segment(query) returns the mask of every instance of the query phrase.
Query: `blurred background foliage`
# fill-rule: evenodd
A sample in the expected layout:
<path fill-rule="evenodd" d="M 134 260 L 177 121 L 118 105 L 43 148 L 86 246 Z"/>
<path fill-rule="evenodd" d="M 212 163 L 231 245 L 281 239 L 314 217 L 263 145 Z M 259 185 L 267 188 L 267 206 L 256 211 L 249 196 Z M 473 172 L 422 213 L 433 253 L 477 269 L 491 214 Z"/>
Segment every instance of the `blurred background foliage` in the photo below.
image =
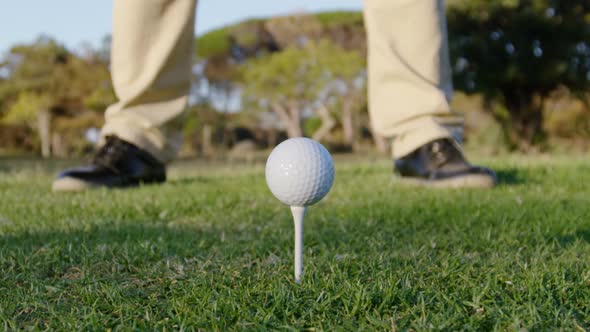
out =
<path fill-rule="evenodd" d="M 290 136 L 306 135 L 322 141 L 336 151 L 388 150 L 386 141 L 372 132 L 368 120 L 366 93 L 366 44 L 362 13 L 356 12 L 328 12 L 316 14 L 298 13 L 282 17 L 249 20 L 206 33 L 198 37 L 193 70 L 193 82 L 184 130 L 186 142 L 181 154 L 187 156 L 251 158 L 257 150 L 270 147 Z M 456 93 L 452 106 L 466 115 L 466 144 L 493 153 L 509 150 L 532 151 L 575 150 L 588 149 L 590 133 L 590 1 L 527 0 L 449 0 L 447 13 L 452 63 Z M 42 37 L 31 44 L 15 46 L 0 57 L 0 153 L 33 153 L 45 156 L 70 157 L 90 152 L 103 120 L 102 113 L 115 97 L 110 81 L 108 37 L 99 49 L 69 50 L 53 39 Z"/>

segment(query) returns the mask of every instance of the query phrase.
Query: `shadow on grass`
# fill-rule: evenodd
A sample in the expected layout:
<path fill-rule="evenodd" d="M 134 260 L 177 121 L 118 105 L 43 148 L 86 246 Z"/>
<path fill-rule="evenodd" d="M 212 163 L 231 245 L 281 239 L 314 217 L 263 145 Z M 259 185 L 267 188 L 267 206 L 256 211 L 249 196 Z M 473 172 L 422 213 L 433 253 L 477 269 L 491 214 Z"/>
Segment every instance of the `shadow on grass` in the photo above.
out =
<path fill-rule="evenodd" d="M 167 180 L 167 183 L 174 185 L 182 185 L 201 184 L 210 183 L 211 179 L 201 176 L 197 176 L 195 177 L 184 177 L 171 179 Z"/>
<path fill-rule="evenodd" d="M 584 229 L 576 231 L 574 234 L 569 234 L 561 236 L 558 236 L 555 240 L 563 247 L 569 246 L 573 244 L 578 241 L 582 241 L 588 243 L 590 243 L 590 229 Z"/>
<path fill-rule="evenodd" d="M 521 185 L 529 181 L 523 176 L 523 172 L 515 168 L 508 168 L 506 169 L 495 169 L 498 179 L 498 185 Z"/>
<path fill-rule="evenodd" d="M 122 248 L 131 256 L 142 260 L 149 256 L 160 259 L 169 255 L 192 256 L 197 254 L 206 255 L 205 251 L 201 253 L 197 248 L 219 247 L 223 250 L 226 246 L 231 245 L 231 241 L 223 241 L 224 233 L 238 232 L 238 229 L 223 229 L 208 225 L 186 225 L 171 226 L 166 223 L 157 223 L 145 224 L 138 220 L 138 224 L 109 224 L 98 226 L 88 226 L 83 229 L 30 232 L 25 232 L 18 234 L 0 236 L 0 252 L 8 253 L 12 252 L 22 256 L 36 257 L 40 254 L 44 256 L 51 252 L 55 255 L 65 255 L 76 260 L 95 255 L 92 259 L 101 260 L 98 256 L 106 250 L 114 249 L 110 256 L 119 256 Z"/>

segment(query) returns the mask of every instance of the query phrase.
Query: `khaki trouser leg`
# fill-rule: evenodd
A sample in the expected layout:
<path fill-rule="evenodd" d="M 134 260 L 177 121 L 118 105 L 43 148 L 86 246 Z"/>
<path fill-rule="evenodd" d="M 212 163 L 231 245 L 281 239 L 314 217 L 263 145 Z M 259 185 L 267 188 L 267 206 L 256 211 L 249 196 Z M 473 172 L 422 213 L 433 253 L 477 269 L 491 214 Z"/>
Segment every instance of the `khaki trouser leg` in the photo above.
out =
<path fill-rule="evenodd" d="M 114 0 L 114 21 L 112 47 L 112 72 L 114 88 L 119 101 L 107 109 L 105 125 L 102 130 L 102 137 L 113 134 L 146 150 L 165 163 L 174 158 L 181 145 L 182 140 L 179 120 L 186 107 L 190 86 L 191 64 L 193 53 L 195 12 L 196 0 Z"/>
<path fill-rule="evenodd" d="M 463 120 L 450 110 L 449 103 L 453 91 L 446 33 L 446 23 L 443 0 L 365 0 L 365 21 L 368 39 L 369 105 L 372 126 L 381 135 L 393 138 L 393 150 L 394 158 L 400 158 L 410 153 L 422 145 L 439 138 L 454 138 L 460 144 Z"/>

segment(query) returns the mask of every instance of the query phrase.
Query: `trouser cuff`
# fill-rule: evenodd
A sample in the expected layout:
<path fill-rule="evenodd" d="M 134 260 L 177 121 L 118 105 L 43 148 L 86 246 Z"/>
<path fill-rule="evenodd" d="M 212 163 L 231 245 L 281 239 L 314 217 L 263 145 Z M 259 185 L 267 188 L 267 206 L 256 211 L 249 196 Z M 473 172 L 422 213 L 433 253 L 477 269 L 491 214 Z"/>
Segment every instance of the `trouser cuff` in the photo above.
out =
<path fill-rule="evenodd" d="M 105 124 L 101 131 L 101 137 L 99 141 L 99 146 L 103 144 L 106 136 L 114 135 L 123 140 L 133 144 L 149 153 L 159 161 L 165 164 L 169 162 L 175 158 L 179 149 L 181 142 L 181 134 L 179 133 L 168 135 L 162 129 L 156 128 L 147 128 L 139 127 L 131 121 L 118 120 L 116 121 L 110 121 Z"/>
<path fill-rule="evenodd" d="M 423 117 L 408 121 L 396 128 L 397 134 L 393 137 L 392 146 L 393 159 L 403 158 L 422 146 L 437 139 L 447 138 L 452 139 L 459 148 L 462 144 L 463 128 L 463 122 L 461 118 L 457 117 L 438 117 L 431 116 L 427 117 Z"/>

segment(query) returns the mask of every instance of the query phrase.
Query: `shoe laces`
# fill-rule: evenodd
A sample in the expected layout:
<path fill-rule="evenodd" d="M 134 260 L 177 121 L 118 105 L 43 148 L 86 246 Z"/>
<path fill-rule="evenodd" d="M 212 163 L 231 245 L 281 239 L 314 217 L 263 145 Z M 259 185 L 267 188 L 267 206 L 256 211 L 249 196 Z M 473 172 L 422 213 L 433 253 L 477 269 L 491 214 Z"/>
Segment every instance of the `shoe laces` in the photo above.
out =
<path fill-rule="evenodd" d="M 109 169 L 117 173 L 120 173 L 116 165 L 124 156 L 128 152 L 128 148 L 127 144 L 123 141 L 114 136 L 108 136 L 104 138 L 106 141 L 104 145 L 97 151 L 92 160 L 93 163 L 100 165 Z"/>
<path fill-rule="evenodd" d="M 444 141 L 434 141 L 430 146 L 428 150 L 431 159 L 435 164 L 437 168 L 440 168 L 447 164 L 452 158 L 454 152 L 452 144 L 447 143 L 443 144 Z"/>

